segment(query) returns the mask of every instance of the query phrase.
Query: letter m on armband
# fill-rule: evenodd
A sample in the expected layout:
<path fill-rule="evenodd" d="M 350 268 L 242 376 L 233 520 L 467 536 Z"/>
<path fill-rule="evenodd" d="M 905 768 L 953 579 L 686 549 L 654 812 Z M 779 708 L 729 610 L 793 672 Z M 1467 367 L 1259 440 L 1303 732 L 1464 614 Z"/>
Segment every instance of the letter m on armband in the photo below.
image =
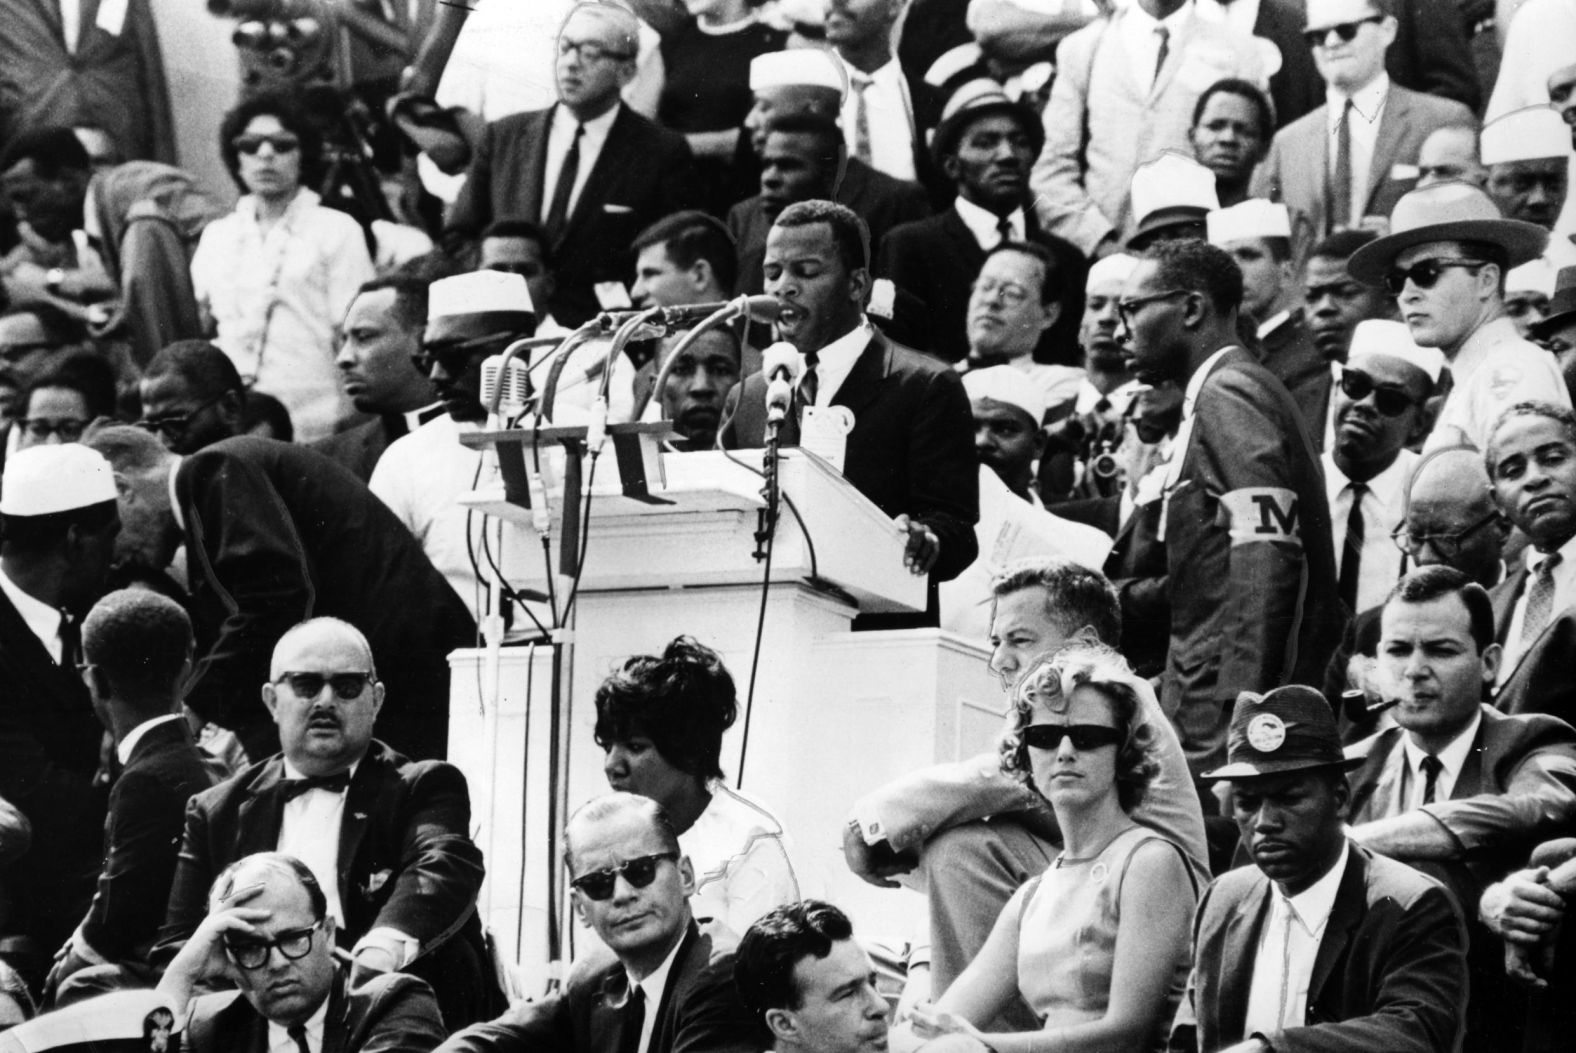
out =
<path fill-rule="evenodd" d="M 1221 502 L 1233 546 L 1261 542 L 1278 542 L 1301 546 L 1298 495 L 1292 490 L 1275 487 L 1252 487 L 1232 491 L 1222 495 Z"/>

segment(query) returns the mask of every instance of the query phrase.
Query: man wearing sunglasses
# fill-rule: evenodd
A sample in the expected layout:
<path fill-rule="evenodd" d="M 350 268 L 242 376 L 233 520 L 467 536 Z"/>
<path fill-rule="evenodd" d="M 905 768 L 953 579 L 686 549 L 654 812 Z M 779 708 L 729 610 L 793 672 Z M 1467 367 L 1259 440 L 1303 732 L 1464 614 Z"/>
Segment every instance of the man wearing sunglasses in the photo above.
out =
<path fill-rule="evenodd" d="M 360 1050 L 430 1051 L 441 1042 L 446 1031 L 431 989 L 420 980 L 398 973 L 364 976 L 352 983 L 351 970 L 336 960 L 337 925 L 322 887 L 310 869 L 295 857 L 277 852 L 260 852 L 231 863 L 206 892 L 208 915 L 167 969 L 157 989 L 174 1001 L 178 1018 L 183 1017 L 181 1048 L 189 1053 L 287 1049 L 294 1053 L 355 1053 Z M 237 989 L 206 994 L 201 992 L 228 983 Z"/>
<path fill-rule="evenodd" d="M 232 359 L 217 347 L 204 340 L 182 340 L 166 346 L 150 360 L 139 385 L 143 414 L 137 425 L 155 436 L 171 451 L 185 456 L 221 440 L 242 434 L 247 392 Z"/>
<path fill-rule="evenodd" d="M 1534 260 L 1545 250 L 1550 236 L 1545 229 L 1521 220 L 1503 218 L 1485 191 L 1466 183 L 1441 183 L 1407 193 L 1397 204 L 1390 218 L 1390 233 L 1356 250 L 1348 264 L 1351 275 L 1366 284 L 1388 290 L 1418 345 L 1439 348 L 1449 363 L 1454 383 L 1426 444 L 1430 449 L 1465 443 L 1485 450 L 1492 425 L 1504 410 L 1520 401 L 1546 399 L 1568 407 L 1571 401 L 1555 357 L 1519 336 L 1505 309 L 1505 281 L 1510 269 Z"/>
<path fill-rule="evenodd" d="M 1571 130 L 1556 107 L 1538 104 L 1506 113 L 1484 126 L 1481 137 L 1481 159 L 1489 171 L 1485 188 L 1506 218 L 1525 220 L 1552 232 L 1566 204 L 1572 143 Z M 1550 274 L 1576 262 L 1576 248 L 1565 237 L 1552 237 L 1542 258 Z"/>
<path fill-rule="evenodd" d="M 745 1006 L 733 981 L 736 935 L 714 920 L 696 921 L 689 903 L 696 878 L 664 811 L 654 800 L 616 791 L 589 801 L 571 816 L 563 835 L 573 905 L 580 918 L 594 929 L 611 954 L 596 949 L 578 963 L 560 992 L 516 1007 L 497 1020 L 460 1031 L 441 1047 L 443 1053 L 529 1053 L 550 1049 L 558 1053 L 753 1053 L 770 1047 L 770 1034 Z"/>
<path fill-rule="evenodd" d="M 290 629 L 277 643 L 262 697 L 278 727 L 283 752 L 244 769 L 226 782 L 194 798 L 188 808 L 184 838 L 155 960 L 163 961 L 198 929 L 213 876 L 249 852 L 275 849 L 299 859 L 320 883 L 333 924 L 324 937 L 350 950 L 358 976 L 398 969 L 420 976 L 432 984 L 449 1025 L 457 1026 L 490 1016 L 497 992 L 474 911 L 483 870 L 481 854 L 469 837 L 470 809 L 464 776 L 442 761 L 412 762 L 372 737 L 386 695 L 365 637 L 355 627 L 333 618 L 316 618 Z"/>

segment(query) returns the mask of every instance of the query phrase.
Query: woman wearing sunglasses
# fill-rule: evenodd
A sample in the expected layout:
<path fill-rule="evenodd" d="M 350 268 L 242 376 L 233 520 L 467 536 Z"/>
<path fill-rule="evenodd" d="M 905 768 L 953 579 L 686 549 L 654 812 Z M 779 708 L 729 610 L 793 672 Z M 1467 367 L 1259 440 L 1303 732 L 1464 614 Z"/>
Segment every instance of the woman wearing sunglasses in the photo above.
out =
<path fill-rule="evenodd" d="M 296 438 L 305 443 L 327 436 L 350 407 L 341 389 L 334 361 L 337 328 L 360 285 L 374 276 L 363 229 L 347 214 L 323 206 L 317 193 L 307 188 L 320 179 L 321 141 L 302 113 L 285 96 L 260 93 L 227 113 L 220 131 L 220 149 L 230 173 L 244 193 L 233 212 L 213 222 L 204 230 L 192 263 L 193 284 L 199 303 L 211 322 L 214 342 L 230 356 L 247 385 L 277 397 L 289 409 Z"/>
<path fill-rule="evenodd" d="M 1190 925 L 1198 891 L 1180 849 L 1130 817 L 1158 769 L 1136 691 L 1146 689 L 1114 651 L 1092 645 L 1064 651 L 1025 676 L 1015 692 L 1016 727 L 1002 742 L 1002 767 L 1048 800 L 1063 835 L 1063 851 L 1043 874 L 1019 889 L 1004 909 L 980 954 L 936 1003 L 918 1008 L 910 1025 L 893 1033 L 895 1051 L 922 1049 L 928 1040 L 966 1033 L 998 1053 L 1161 1049 L 1188 972 Z M 981 1035 L 975 1024 L 993 1019 L 1020 997 L 1043 1022 L 1041 1031 Z"/>

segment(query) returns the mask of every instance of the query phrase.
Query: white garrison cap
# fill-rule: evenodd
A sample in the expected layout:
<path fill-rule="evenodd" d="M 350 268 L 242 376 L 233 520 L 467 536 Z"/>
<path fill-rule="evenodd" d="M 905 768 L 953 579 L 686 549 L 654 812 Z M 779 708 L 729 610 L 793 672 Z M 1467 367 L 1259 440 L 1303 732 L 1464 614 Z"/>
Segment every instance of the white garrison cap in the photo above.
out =
<path fill-rule="evenodd" d="M 0 514 L 23 517 L 47 515 L 75 510 L 118 499 L 111 465 L 101 454 L 79 443 L 35 446 L 12 453 L 6 461 L 0 495 Z"/>
<path fill-rule="evenodd" d="M 1545 257 L 1539 257 L 1525 264 L 1511 269 L 1506 276 L 1506 293 L 1536 292 L 1546 297 L 1552 297 L 1556 288 L 1557 268 Z"/>
<path fill-rule="evenodd" d="M 1090 287 L 1108 283 L 1125 284 L 1139 263 L 1138 258 L 1124 253 L 1114 253 L 1098 260 L 1090 266 L 1085 286 Z"/>
<path fill-rule="evenodd" d="M 1140 166 L 1131 179 L 1131 194 L 1133 217 L 1140 222 L 1151 213 L 1168 208 L 1195 208 L 1207 211 L 1219 210 L 1215 173 L 1195 160 L 1173 151 L 1166 151 L 1154 160 Z"/>
<path fill-rule="evenodd" d="M 1211 212 L 1207 218 L 1208 242 L 1220 246 L 1239 241 L 1269 238 L 1290 238 L 1291 234 L 1289 211 L 1286 205 L 1262 199 L 1248 199 L 1236 205 Z"/>
<path fill-rule="evenodd" d="M 1040 425 L 1048 408 L 1044 390 L 1021 370 L 1005 364 L 967 372 L 962 376 L 965 389 L 971 400 L 985 399 L 1017 407 L 1030 416 L 1036 426 Z"/>
<path fill-rule="evenodd" d="M 1444 355 L 1436 348 L 1419 346 L 1414 341 L 1406 323 L 1384 320 L 1364 320 L 1355 327 L 1347 360 L 1352 362 L 1365 355 L 1385 356 L 1405 361 L 1425 373 L 1431 382 L 1437 382 L 1445 365 Z"/>
<path fill-rule="evenodd" d="M 750 64 L 749 87 L 752 92 L 778 87 L 797 86 L 822 87 L 837 91 L 842 96 L 846 96 L 847 88 L 843 74 L 834 57 L 829 53 L 818 48 L 804 48 L 763 54 L 754 58 Z"/>
<path fill-rule="evenodd" d="M 1481 162 L 1486 165 L 1564 157 L 1572 154 L 1572 131 L 1555 108 L 1547 105 L 1534 105 L 1511 111 L 1484 126 L 1481 132 L 1480 147 Z"/>
<path fill-rule="evenodd" d="M 443 318 L 495 312 L 534 312 L 533 305 L 526 279 L 521 275 L 498 271 L 480 270 L 438 280 L 429 285 L 428 324 Z"/>

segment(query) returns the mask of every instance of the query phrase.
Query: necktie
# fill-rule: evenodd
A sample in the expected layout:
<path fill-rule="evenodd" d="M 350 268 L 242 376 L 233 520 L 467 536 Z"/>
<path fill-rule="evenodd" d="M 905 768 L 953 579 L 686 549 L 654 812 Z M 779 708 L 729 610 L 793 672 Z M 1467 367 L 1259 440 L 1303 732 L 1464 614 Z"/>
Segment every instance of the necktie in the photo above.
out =
<path fill-rule="evenodd" d="M 802 421 L 803 407 L 815 405 L 818 392 L 819 380 L 817 371 L 818 359 L 818 352 L 807 352 L 804 356 L 805 371 L 801 377 L 798 388 L 799 402 L 799 417 Z"/>
<path fill-rule="evenodd" d="M 569 212 L 570 199 L 578 176 L 580 160 L 580 145 L 585 126 L 577 124 L 572 142 L 564 158 L 544 226 L 550 239 L 555 240 L 560 236 Z"/>
<path fill-rule="evenodd" d="M 1155 32 L 1159 38 L 1159 44 L 1153 82 L 1158 82 L 1162 70 L 1169 54 L 1169 41 L 1170 31 L 1164 24 L 1157 26 Z"/>
<path fill-rule="evenodd" d="M 1545 628 L 1553 612 L 1554 590 L 1553 569 L 1562 557 L 1557 552 L 1544 558 L 1537 567 L 1527 593 L 1527 598 L 1520 638 L 1520 645 L 1524 650 L 1533 643 Z"/>
<path fill-rule="evenodd" d="M 1285 904 L 1285 924 L 1283 929 L 1282 952 L 1279 994 L 1277 1008 L 1277 1023 L 1281 1026 L 1287 1026 L 1287 1014 L 1291 980 L 1290 973 L 1292 955 L 1290 944 L 1294 913 L 1288 900 Z"/>
<path fill-rule="evenodd" d="M 287 1028 L 287 1034 L 296 1044 L 299 1053 L 313 1053 L 308 1041 L 305 1026 L 297 1024 Z"/>
<path fill-rule="evenodd" d="M 74 669 L 81 660 L 80 624 L 70 612 L 63 609 L 60 612 L 60 623 L 58 631 L 61 647 L 60 667 L 64 669 Z"/>
<path fill-rule="evenodd" d="M 286 780 L 280 788 L 285 801 L 289 801 L 310 791 L 319 789 L 334 793 L 342 793 L 347 790 L 351 773 L 345 771 L 331 776 L 313 776 L 300 779 Z"/>
<path fill-rule="evenodd" d="M 1351 495 L 1351 507 L 1347 522 L 1338 581 L 1338 594 L 1350 611 L 1357 613 L 1357 595 L 1365 526 L 1361 507 L 1363 498 L 1368 489 L 1365 484 L 1353 482 L 1347 485 Z"/>
<path fill-rule="evenodd" d="M 851 74 L 851 83 L 855 92 L 854 147 L 854 156 L 866 164 L 872 164 L 872 155 L 869 112 L 865 91 L 872 86 L 873 80 L 867 75 L 856 71 Z"/>
<path fill-rule="evenodd" d="M 1420 768 L 1424 776 L 1424 788 L 1421 803 L 1425 805 L 1434 803 L 1436 794 L 1438 777 L 1442 769 L 1442 763 L 1437 756 L 1428 753 L 1419 762 Z"/>
<path fill-rule="evenodd" d="M 1335 163 L 1331 184 L 1331 231 L 1351 225 L 1352 176 L 1351 163 L 1351 139 L 1350 126 L 1354 113 L 1352 102 L 1348 98 L 1343 107 L 1342 114 L 1338 124 Z"/>
<path fill-rule="evenodd" d="M 998 219 L 997 227 L 1000 237 L 998 244 L 1004 244 L 1012 241 L 1014 233 L 1012 224 L 1009 216 L 1003 216 Z"/>
<path fill-rule="evenodd" d="M 645 1016 L 645 1001 L 643 989 L 637 985 L 630 992 L 622 1013 L 623 1024 L 619 1053 L 641 1053 L 640 1045 Z"/>

